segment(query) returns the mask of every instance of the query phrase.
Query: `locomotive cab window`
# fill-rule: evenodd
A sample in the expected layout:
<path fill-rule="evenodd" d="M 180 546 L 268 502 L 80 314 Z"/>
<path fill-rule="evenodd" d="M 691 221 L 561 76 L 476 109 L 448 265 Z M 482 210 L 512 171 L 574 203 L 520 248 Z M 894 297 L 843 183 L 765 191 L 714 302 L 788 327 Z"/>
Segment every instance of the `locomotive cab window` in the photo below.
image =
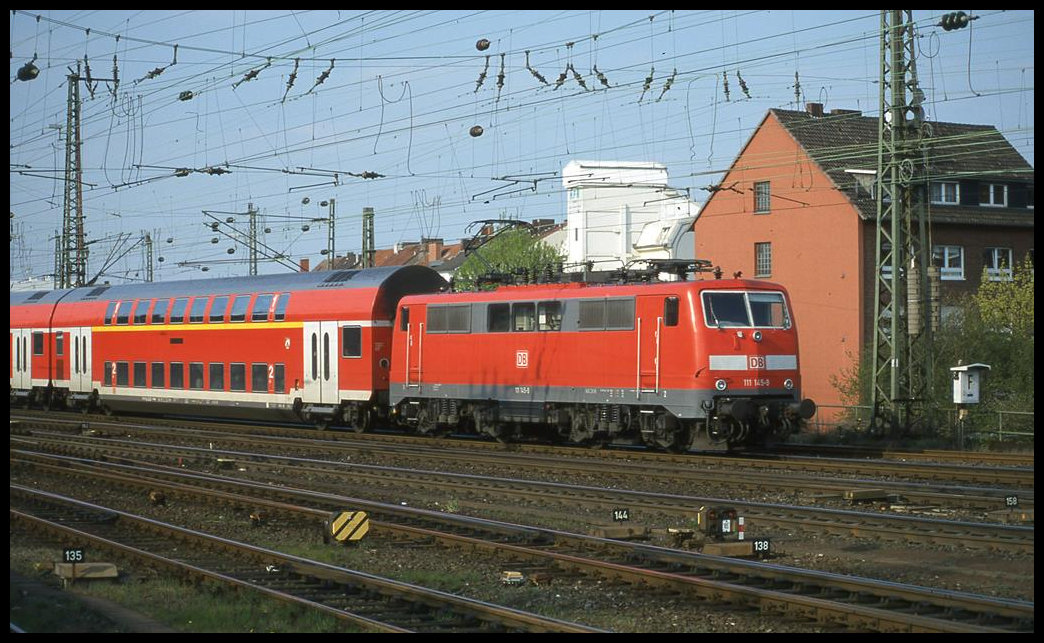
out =
<path fill-rule="evenodd" d="M 409 324 L 409 308 L 404 306 L 400 308 L 400 330 L 405 332 L 408 328 Z"/>
<path fill-rule="evenodd" d="M 679 301 L 678 297 L 666 297 L 664 300 L 664 312 L 663 314 L 665 326 L 677 326 L 679 318 Z"/>
<path fill-rule="evenodd" d="M 511 328 L 510 305 L 505 303 L 489 304 L 487 310 L 487 332 L 508 332 Z"/>
<path fill-rule="evenodd" d="M 342 357 L 349 358 L 357 358 L 362 356 L 362 328 L 359 326 L 344 326 L 342 329 Z"/>
<path fill-rule="evenodd" d="M 557 331 L 561 329 L 562 309 L 562 302 L 556 301 L 544 301 L 537 304 L 537 322 L 539 331 Z"/>
<path fill-rule="evenodd" d="M 708 326 L 720 328 L 729 327 L 755 327 L 790 328 L 790 320 L 782 293 L 776 292 L 737 292 L 707 291 L 702 294 L 705 321 Z"/>
<path fill-rule="evenodd" d="M 516 303 L 512 305 L 512 330 L 516 332 L 526 332 L 534 330 L 535 326 L 535 304 L 531 303 Z"/>

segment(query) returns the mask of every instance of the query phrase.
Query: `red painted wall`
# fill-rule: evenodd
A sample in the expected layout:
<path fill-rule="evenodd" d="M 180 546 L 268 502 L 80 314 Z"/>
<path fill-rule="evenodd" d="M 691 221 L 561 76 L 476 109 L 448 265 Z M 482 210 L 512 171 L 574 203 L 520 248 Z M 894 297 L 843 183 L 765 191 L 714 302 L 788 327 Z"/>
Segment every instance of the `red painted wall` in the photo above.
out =
<path fill-rule="evenodd" d="M 841 404 L 840 394 L 831 382 L 858 362 L 864 329 L 861 307 L 863 248 L 858 214 L 846 197 L 810 159 L 770 112 L 741 152 L 716 193 L 706 203 L 694 226 L 695 256 L 721 266 L 726 276 L 741 270 L 744 277 L 763 278 L 755 272 L 755 242 L 772 242 L 772 273 L 763 277 L 781 284 L 789 290 L 800 338 L 800 365 L 803 375 L 803 397 L 810 397 L 820 405 L 819 419 L 827 420 L 835 414 L 828 406 Z M 770 182 L 770 212 L 754 215 L 754 182 Z"/>

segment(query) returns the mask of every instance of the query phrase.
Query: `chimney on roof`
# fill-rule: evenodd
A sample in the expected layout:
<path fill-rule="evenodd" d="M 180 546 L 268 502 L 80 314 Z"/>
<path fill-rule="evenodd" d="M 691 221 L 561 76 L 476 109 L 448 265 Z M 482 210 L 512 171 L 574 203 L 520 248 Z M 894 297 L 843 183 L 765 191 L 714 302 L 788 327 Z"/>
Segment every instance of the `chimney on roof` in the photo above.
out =
<path fill-rule="evenodd" d="M 832 109 L 829 113 L 833 116 L 848 115 L 861 116 L 861 110 L 843 109 Z"/>
<path fill-rule="evenodd" d="M 819 118 L 824 116 L 823 103 L 806 103 L 806 112 L 813 117 Z"/>
<path fill-rule="evenodd" d="M 425 238 L 421 240 L 426 247 L 426 262 L 428 265 L 440 261 L 442 255 L 444 243 L 443 238 Z"/>
<path fill-rule="evenodd" d="M 305 273 L 310 272 L 310 261 L 308 258 L 304 258 L 299 261 L 300 268 L 300 272 Z"/>

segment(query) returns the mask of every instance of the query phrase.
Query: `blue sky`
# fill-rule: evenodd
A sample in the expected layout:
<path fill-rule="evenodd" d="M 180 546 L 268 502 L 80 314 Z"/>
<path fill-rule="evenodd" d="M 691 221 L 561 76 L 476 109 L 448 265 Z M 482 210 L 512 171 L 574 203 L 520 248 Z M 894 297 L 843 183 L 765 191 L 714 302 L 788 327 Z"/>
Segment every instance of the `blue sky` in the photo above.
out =
<path fill-rule="evenodd" d="M 328 238 L 326 199 L 336 199 L 336 253 L 361 250 L 361 209 L 374 207 L 377 248 L 430 236 L 458 242 L 472 221 L 492 218 L 565 219 L 561 169 L 571 160 L 652 161 L 667 164 L 673 188 L 686 189 L 701 203 L 769 108 L 802 109 L 806 102 L 878 115 L 879 11 L 511 11 L 91 11 L 17 10 L 10 17 L 11 282 L 53 273 L 54 239 L 62 224 L 68 70 L 90 66 L 94 94 L 81 81 L 83 200 L 89 248 L 88 276 L 117 283 L 144 279 L 143 233 L 153 238 L 155 280 L 172 279 L 247 274 L 247 207 L 254 204 L 269 252 L 318 263 Z M 981 10 L 967 28 L 946 32 L 938 25 L 943 12 L 916 10 L 918 75 L 931 120 L 993 125 L 1034 164 L 1034 12 Z M 18 71 L 33 58 L 40 75 L 31 81 L 17 80 Z M 260 273 L 286 271 L 288 262 L 261 261 Z"/>

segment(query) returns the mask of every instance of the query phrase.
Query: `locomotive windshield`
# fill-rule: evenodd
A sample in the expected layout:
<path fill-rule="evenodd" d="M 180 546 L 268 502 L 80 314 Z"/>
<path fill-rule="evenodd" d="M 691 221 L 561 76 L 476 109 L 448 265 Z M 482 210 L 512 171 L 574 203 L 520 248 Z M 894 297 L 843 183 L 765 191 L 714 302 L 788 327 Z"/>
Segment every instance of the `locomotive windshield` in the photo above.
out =
<path fill-rule="evenodd" d="M 702 295 L 706 325 L 714 327 L 755 327 L 790 328 L 790 320 L 782 293 L 776 292 L 739 292 L 705 291 Z"/>

